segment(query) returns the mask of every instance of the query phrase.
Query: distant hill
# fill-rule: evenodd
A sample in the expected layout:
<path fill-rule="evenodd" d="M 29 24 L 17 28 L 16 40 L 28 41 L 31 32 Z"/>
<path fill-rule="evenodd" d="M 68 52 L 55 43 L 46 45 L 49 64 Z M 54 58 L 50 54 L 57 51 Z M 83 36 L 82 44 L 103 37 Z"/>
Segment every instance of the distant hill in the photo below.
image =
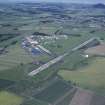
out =
<path fill-rule="evenodd" d="M 105 9 L 105 5 L 101 3 L 93 5 L 93 8 L 96 8 Z"/>

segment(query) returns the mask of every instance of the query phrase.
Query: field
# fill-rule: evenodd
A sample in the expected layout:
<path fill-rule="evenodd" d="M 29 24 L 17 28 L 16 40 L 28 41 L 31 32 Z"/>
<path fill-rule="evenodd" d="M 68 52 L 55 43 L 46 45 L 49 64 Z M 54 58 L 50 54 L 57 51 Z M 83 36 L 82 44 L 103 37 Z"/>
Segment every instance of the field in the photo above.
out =
<path fill-rule="evenodd" d="M 72 100 L 71 101 L 70 105 L 76 105 L 74 104 L 78 103 L 78 105 L 91 105 L 92 97 L 93 97 L 93 93 L 91 91 L 87 91 L 82 89 L 77 89 L 77 90 Z"/>
<path fill-rule="evenodd" d="M 17 65 L 30 63 L 31 62 L 33 61 L 32 57 L 26 52 L 24 51 L 26 50 L 22 49 L 17 43 L 17 45 L 9 47 L 8 49 L 8 53 L 6 54 L 1 55 L 0 58 L 0 70 L 3 70 L 10 69 L 17 66 Z"/>
<path fill-rule="evenodd" d="M 83 61 L 86 61 L 85 60 L 85 58 L 81 56 L 81 51 L 76 51 L 78 52 L 75 52 L 65 57 L 62 61 L 63 62 L 59 68 L 60 69 L 68 69 L 73 70 L 77 68 L 79 67 L 77 66 L 83 66 Z M 84 62 L 84 63 L 85 63 L 85 62 Z"/>
<path fill-rule="evenodd" d="M 78 103 L 78 105 L 99 105 L 104 105 L 105 101 L 105 97 L 101 96 L 99 96 L 99 95 L 94 93 L 94 92 L 87 90 L 79 88 L 78 88 L 70 103 L 70 105 L 77 105 L 76 103 Z"/>
<path fill-rule="evenodd" d="M 3 105 L 21 105 L 23 101 L 23 98 L 11 93 L 5 91 L 1 91 L 0 94 L 0 104 Z"/>
<path fill-rule="evenodd" d="M 95 47 L 89 48 L 85 51 L 86 54 L 93 55 L 101 56 L 105 56 L 105 44 L 103 44 L 101 45 Z"/>
<path fill-rule="evenodd" d="M 59 105 L 69 105 L 76 91 L 72 91 L 76 85 L 78 88 L 79 86 L 83 88 L 92 90 L 100 94 L 105 94 L 105 58 L 99 57 L 94 58 L 93 56 L 88 59 L 84 57 L 84 50 L 79 50 L 69 54 L 63 59 L 59 62 L 53 65 L 47 69 L 32 77 L 28 76 L 28 73 L 32 71 L 54 58 L 63 54 L 71 51 L 71 49 L 75 47 L 89 39 L 93 37 L 100 37 L 104 43 L 105 39 L 105 11 L 102 9 L 95 9 L 89 5 L 76 4 L 50 3 L 11 3 L 9 4 L 0 4 L 0 91 L 0 105 L 46 105 L 50 104 Z M 44 53 L 41 55 L 34 55 L 27 51 L 26 49 L 22 48 L 22 44 L 24 46 L 25 37 L 34 36 L 35 40 L 41 45 L 50 51 L 53 55 Z M 99 97 L 95 97 L 92 105 L 94 105 L 94 103 Z M 30 46 L 28 42 L 26 46 Z M 20 97 L 18 96 L 23 96 L 24 98 Z"/>
<path fill-rule="evenodd" d="M 38 94 L 34 96 L 37 100 L 38 99 L 42 100 L 46 102 L 53 103 L 57 101 L 60 97 L 64 95 L 69 91 L 70 91 L 70 88 L 72 91 L 72 86 L 69 85 L 71 84 L 68 84 L 61 80 L 57 80 L 56 82 L 52 84 L 44 90 L 42 91 Z"/>
<path fill-rule="evenodd" d="M 44 102 L 40 100 L 38 100 L 34 98 L 30 100 L 29 100 L 22 104 L 25 105 L 50 105 L 46 102 Z"/>
<path fill-rule="evenodd" d="M 68 39 L 62 39 L 58 40 L 53 43 L 49 43 L 45 45 L 44 46 L 54 53 L 58 54 L 59 55 L 63 53 L 71 50 L 72 48 L 85 41 L 92 37 L 92 35 L 88 33 L 88 30 L 82 29 L 82 33 L 81 30 L 80 28 L 78 32 L 80 35 L 79 37 L 75 36 L 71 35 L 73 36 L 68 35 Z"/>
<path fill-rule="evenodd" d="M 11 81 L 0 79 L 0 89 L 3 89 L 9 86 L 15 84 L 13 83 L 15 82 Z"/>
<path fill-rule="evenodd" d="M 49 58 L 49 56 L 42 54 L 44 55 L 38 56 L 33 56 L 24 49 L 21 47 L 21 43 L 16 43 L 18 44 L 8 47 L 7 50 L 8 52 L 5 54 L 0 55 L 0 76 L 1 74 L 0 78 L 2 79 L 6 79 L 14 81 L 19 80 L 23 80 L 24 78 L 24 76 L 26 76 L 28 72 L 29 72 L 38 67 L 39 65 L 33 63 L 37 61 L 47 62 Z"/>
<path fill-rule="evenodd" d="M 78 86 L 85 88 L 90 89 L 99 93 L 104 94 L 105 94 L 105 81 L 104 83 L 105 77 L 105 58 L 100 57 L 98 57 L 96 58 L 92 59 L 94 60 L 90 60 L 88 65 L 84 67 L 82 67 L 78 69 L 73 71 L 67 70 L 63 70 L 59 71 L 59 72 L 58 74 L 64 78 L 64 79 L 68 81 L 72 81 L 74 83 Z"/>

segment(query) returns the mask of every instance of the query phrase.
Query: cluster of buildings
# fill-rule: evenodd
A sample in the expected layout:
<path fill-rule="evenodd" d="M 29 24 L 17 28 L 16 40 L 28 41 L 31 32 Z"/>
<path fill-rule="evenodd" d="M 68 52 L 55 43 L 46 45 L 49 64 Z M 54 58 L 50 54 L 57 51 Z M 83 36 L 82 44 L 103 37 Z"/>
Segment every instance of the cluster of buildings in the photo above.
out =
<path fill-rule="evenodd" d="M 29 36 L 25 37 L 25 38 L 22 43 L 22 47 L 26 49 L 30 52 L 35 55 L 38 54 L 44 53 L 51 54 L 51 52 L 42 46 L 41 46 L 37 40 L 35 40 L 34 36 Z"/>

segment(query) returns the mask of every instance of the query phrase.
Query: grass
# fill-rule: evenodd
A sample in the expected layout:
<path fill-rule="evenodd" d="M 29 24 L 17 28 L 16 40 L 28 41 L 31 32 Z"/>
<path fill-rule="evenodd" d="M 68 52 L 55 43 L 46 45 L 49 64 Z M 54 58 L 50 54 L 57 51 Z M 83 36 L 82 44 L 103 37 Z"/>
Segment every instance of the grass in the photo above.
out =
<path fill-rule="evenodd" d="M 13 52 L 10 52 L 6 55 L 1 55 L 0 58 L 0 79 L 8 80 L 13 81 L 18 81 L 26 79 L 28 75 L 29 70 L 31 70 L 31 71 L 36 68 L 37 68 L 37 65 L 31 64 L 29 63 L 33 61 L 32 57 L 25 52 L 24 52 L 23 48 L 22 50 L 19 46 L 15 46 L 14 45 L 13 50 Z M 18 49 L 14 48 L 14 47 L 18 47 L 16 48 Z M 17 54 L 19 55 L 16 55 Z"/>
<path fill-rule="evenodd" d="M 34 98 L 30 100 L 25 102 L 23 105 L 48 105 L 48 103 L 40 100 L 38 100 Z"/>
<path fill-rule="evenodd" d="M 25 73 L 25 68 L 24 68 L 21 66 L 17 66 L 17 67 L 7 70 L 0 71 L 0 79 L 8 80 L 13 81 L 17 81 L 25 79 L 26 74 Z"/>
<path fill-rule="evenodd" d="M 4 91 L 1 91 L 0 94 L 0 104 L 3 105 L 21 105 L 22 101 L 23 103 L 23 98 L 16 95 L 15 94 Z"/>
<path fill-rule="evenodd" d="M 63 39 L 59 40 L 52 44 L 52 43 L 45 45 L 45 47 L 54 53 L 59 54 L 61 54 L 65 52 L 65 51 L 69 51 L 70 49 L 76 45 L 78 45 L 78 44 L 80 41 L 81 37 L 70 37 L 67 39 Z M 59 48 L 59 46 L 60 46 L 60 47 Z"/>
<path fill-rule="evenodd" d="M 32 57 L 26 52 L 25 51 L 25 50 L 21 48 L 17 43 L 16 45 L 12 46 L 7 49 L 8 51 L 8 53 L 0 56 L 0 70 L 3 70 L 10 69 L 17 66 L 18 65 L 22 63 L 25 64 L 29 63 L 33 61 Z"/>
<path fill-rule="evenodd" d="M 0 79 L 0 89 L 3 89 L 9 86 L 14 85 L 14 83 L 15 82 L 11 81 Z"/>
<path fill-rule="evenodd" d="M 75 83 L 79 86 L 84 87 L 82 88 L 87 88 L 100 93 L 104 93 L 105 95 L 105 58 L 97 57 L 97 58 L 91 61 L 89 61 L 89 65 L 84 67 L 82 67 L 79 69 L 75 71 L 76 70 L 72 71 L 62 70 L 58 72 L 60 73 L 57 73 L 65 79 L 65 80 L 74 82 Z"/>
<path fill-rule="evenodd" d="M 63 59 L 63 63 L 60 67 L 60 69 L 70 69 L 71 70 L 75 68 L 79 68 L 77 67 L 81 65 L 81 61 L 85 60 L 85 58 L 80 55 L 81 53 L 81 51 L 76 51 L 78 52 L 75 52 L 67 56 Z"/>
<path fill-rule="evenodd" d="M 39 56 L 38 55 L 36 56 L 32 56 L 30 52 L 30 54 L 27 52 L 22 48 L 20 43 L 17 44 L 12 46 L 11 46 L 7 49 L 8 53 L 0 55 L 0 71 L 4 70 L 11 69 L 21 64 L 26 64 L 30 63 L 34 61 L 38 61 L 47 62 L 49 60 L 49 56 L 44 54 Z"/>
<path fill-rule="evenodd" d="M 63 53 L 71 50 L 71 49 L 84 42 L 94 36 L 92 36 L 92 35 L 86 32 L 80 32 L 78 33 L 82 36 L 78 37 L 72 36 L 68 36 L 68 39 L 62 39 L 58 40 L 54 43 L 51 43 L 44 45 L 45 47 L 46 48 L 53 52 L 54 53 L 58 54 L 62 54 Z"/>
<path fill-rule="evenodd" d="M 41 100 L 51 103 L 55 102 L 55 101 L 65 94 L 71 89 L 72 89 L 72 86 L 64 81 L 60 80 L 57 80 L 57 81 L 49 86 L 44 90 L 39 93 L 40 94 L 35 95 L 35 98 Z"/>
<path fill-rule="evenodd" d="M 0 71 L 0 79 L 8 80 L 13 81 L 17 81 L 24 80 L 28 78 L 28 73 L 37 68 L 37 66 L 33 64 L 25 64 L 23 65 L 17 65 L 16 67 L 9 69 Z M 36 81 L 34 82 L 39 82 L 47 79 L 51 77 L 50 76 L 54 75 L 56 73 L 56 69 L 50 68 L 46 69 L 45 71 L 43 71 L 36 75 L 31 78 L 34 80 Z"/>
<path fill-rule="evenodd" d="M 50 68 L 49 68 L 45 70 L 36 75 L 32 77 L 37 83 L 42 81 L 45 80 L 46 80 L 52 76 L 54 76 L 56 73 L 57 72 L 56 69 Z"/>

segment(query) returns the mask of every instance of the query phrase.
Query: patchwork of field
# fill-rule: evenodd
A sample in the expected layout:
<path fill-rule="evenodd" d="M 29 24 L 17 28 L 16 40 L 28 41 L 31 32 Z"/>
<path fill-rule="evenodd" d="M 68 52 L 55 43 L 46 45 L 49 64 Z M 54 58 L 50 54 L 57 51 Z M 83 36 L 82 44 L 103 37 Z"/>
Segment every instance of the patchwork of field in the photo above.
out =
<path fill-rule="evenodd" d="M 6 54 L 0 55 L 0 70 L 3 70 L 10 69 L 17 66 L 17 65 L 30 63 L 31 62 L 33 61 L 32 57 L 26 52 L 24 52 L 26 51 L 19 46 L 20 45 L 14 45 L 16 46 L 12 46 L 8 48 L 8 53 Z"/>
<path fill-rule="evenodd" d="M 80 35 L 79 37 L 74 35 L 72 35 L 70 36 L 69 34 L 67 39 L 62 39 L 58 40 L 53 43 L 49 43 L 45 45 L 42 43 L 45 47 L 46 48 L 50 50 L 51 51 L 53 52 L 51 53 L 55 53 L 59 55 L 65 52 L 69 51 L 74 47 L 75 47 L 79 44 L 87 40 L 92 37 L 92 35 L 88 33 L 88 31 L 84 29 L 82 29 L 86 31 L 82 31 L 82 33 L 80 28 L 78 32 Z"/>
<path fill-rule="evenodd" d="M 105 94 L 105 58 L 101 57 L 98 57 L 94 58 L 92 61 L 92 59 L 87 62 L 89 62 L 87 66 L 85 66 L 73 71 L 67 70 L 63 70 L 59 71 L 59 73 L 58 74 L 64 78 L 64 79 L 68 81 L 72 81 L 74 83 L 78 86 L 88 89 L 90 89 L 99 93 Z"/>
<path fill-rule="evenodd" d="M 62 97 L 66 94 L 69 93 L 70 94 L 71 93 L 73 88 L 70 84 L 65 82 L 61 80 L 58 80 L 52 84 L 44 90 L 42 91 L 38 94 L 34 96 L 35 98 L 49 103 L 55 103 L 53 104 L 59 103 L 58 99 L 59 101 L 61 97 Z M 68 92 L 71 91 L 70 93 Z M 64 97 L 65 98 L 67 96 Z M 61 100 L 62 101 L 63 98 Z"/>
<path fill-rule="evenodd" d="M 31 98 L 28 102 L 27 99 L 25 103 L 22 104 L 25 105 L 49 105 L 49 103 L 39 100 L 38 100 L 34 98 L 32 100 Z"/>
<path fill-rule="evenodd" d="M 30 71 L 31 71 L 39 66 L 41 64 L 37 65 L 36 62 L 42 62 L 44 63 L 48 61 L 49 60 L 49 56 L 44 54 L 43 54 L 39 56 L 33 56 L 27 51 L 21 47 L 21 43 L 17 43 L 16 45 L 11 46 L 6 49 L 8 52 L 4 54 L 1 54 L 0 57 L 0 78 L 3 79 L 15 80 L 20 80 L 25 78 L 23 77 L 28 75 L 26 74 Z"/>
<path fill-rule="evenodd" d="M 1 91 L 0 94 L 0 104 L 3 105 L 21 105 L 23 101 L 23 98 L 16 95 L 12 93 L 5 91 Z"/>
<path fill-rule="evenodd" d="M 76 51 L 67 56 L 60 62 L 43 71 L 31 78 L 27 74 L 43 64 L 47 62 L 55 57 L 70 51 L 73 48 L 93 37 L 100 37 L 104 42 L 105 36 L 105 17 L 104 10 L 98 9 L 94 9 L 89 5 L 75 4 L 77 5 L 67 4 L 60 4 L 53 3 L 55 4 L 45 3 L 15 3 L 13 4 L 0 4 L 0 64 L 0 90 L 7 89 L 9 91 L 0 91 L 0 105 L 48 105 L 52 104 L 57 105 L 70 105 L 74 99 L 73 105 L 78 105 L 74 102 L 78 102 L 78 104 L 82 105 L 78 99 L 82 100 L 84 105 L 101 105 L 100 102 L 103 105 L 105 105 L 104 99 L 102 97 L 92 94 L 90 91 L 88 95 L 84 89 L 83 91 L 74 89 L 75 85 L 83 88 L 92 90 L 100 94 L 105 94 L 105 58 L 101 57 L 93 57 L 88 59 L 83 56 L 83 50 Z M 43 46 L 51 52 L 52 56 L 45 54 L 35 56 L 29 53 L 26 49 L 22 48 L 21 44 L 26 36 L 33 36 L 37 39 L 34 39 L 39 42 Z M 43 42 L 35 37 L 38 36 L 43 39 L 43 36 L 49 37 L 53 37 L 54 40 L 52 41 L 46 38 Z M 89 49 L 93 52 L 98 53 L 105 50 L 102 46 L 102 50 L 98 49 Z M 54 82 L 49 79 L 57 78 L 61 79 Z M 66 36 L 66 38 L 59 39 L 60 36 Z M 2 53 L 2 48 L 5 49 L 6 53 Z M 21 96 L 20 98 L 21 94 L 25 99 L 25 101 Z M 41 35 L 34 33 L 42 33 Z M 91 97 L 93 101 L 90 103 Z M 95 101 L 99 99 L 99 102 Z M 98 52 L 95 50 L 100 50 Z M 90 96 L 93 95 L 94 98 Z M 14 94 L 20 94 L 18 95 Z"/>

